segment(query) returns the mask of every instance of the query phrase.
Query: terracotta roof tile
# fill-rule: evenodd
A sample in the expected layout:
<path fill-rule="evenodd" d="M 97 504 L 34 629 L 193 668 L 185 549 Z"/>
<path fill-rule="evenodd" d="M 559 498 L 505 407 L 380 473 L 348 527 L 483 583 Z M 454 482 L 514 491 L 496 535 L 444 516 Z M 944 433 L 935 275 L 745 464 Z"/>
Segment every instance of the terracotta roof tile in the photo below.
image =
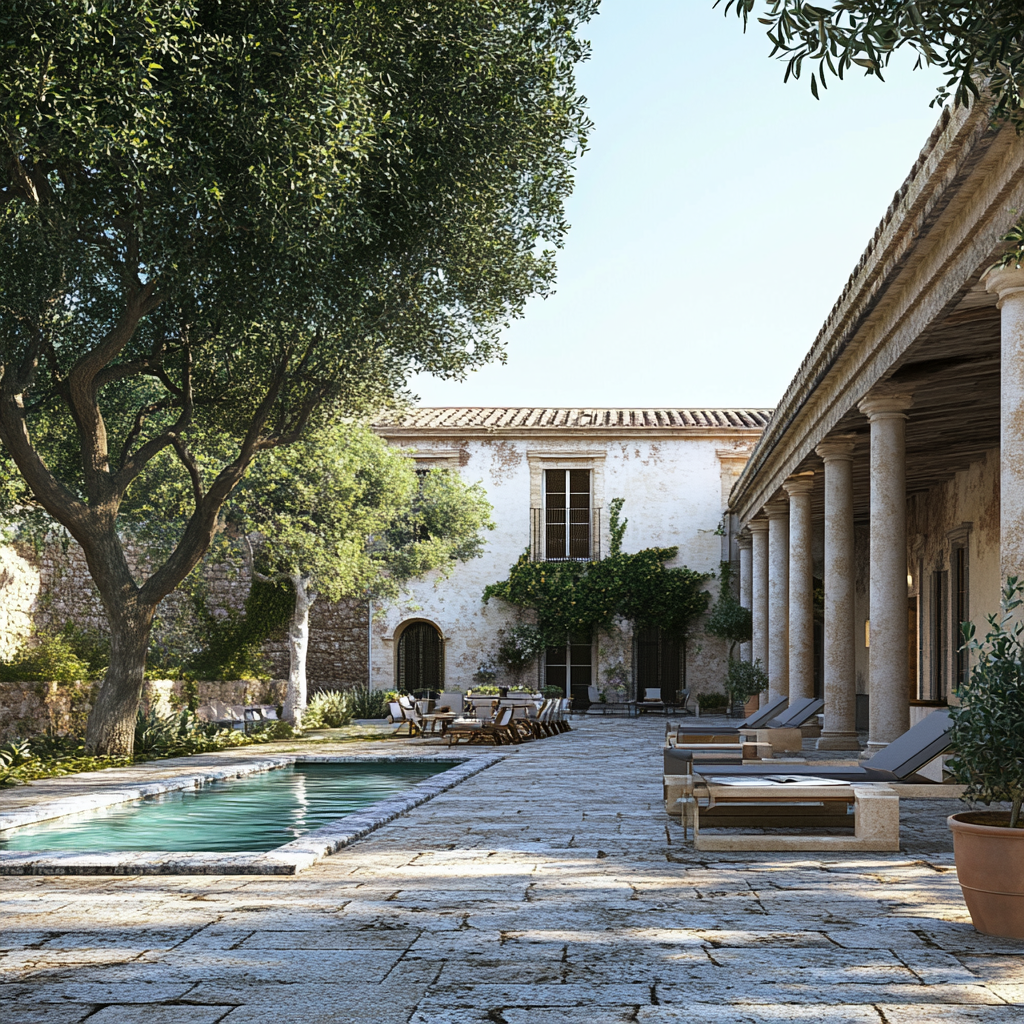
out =
<path fill-rule="evenodd" d="M 397 414 L 383 414 L 374 425 L 413 428 L 457 429 L 461 427 L 483 429 L 522 428 L 543 430 L 573 428 L 631 427 L 639 429 L 664 428 L 723 428 L 762 429 L 767 425 L 772 413 L 771 409 L 615 409 L 463 407 L 419 407 Z"/>

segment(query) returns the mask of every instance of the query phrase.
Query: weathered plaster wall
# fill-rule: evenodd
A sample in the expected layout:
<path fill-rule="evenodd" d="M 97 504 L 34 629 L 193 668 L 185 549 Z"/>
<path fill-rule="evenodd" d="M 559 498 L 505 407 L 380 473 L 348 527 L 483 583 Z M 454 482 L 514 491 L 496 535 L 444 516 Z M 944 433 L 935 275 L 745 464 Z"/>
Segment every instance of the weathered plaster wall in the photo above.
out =
<path fill-rule="evenodd" d="M 930 630 L 933 619 L 933 572 L 950 570 L 951 540 L 949 534 L 969 525 L 968 552 L 969 608 L 970 619 L 983 636 L 987 616 L 998 612 L 1000 595 L 999 552 L 1000 544 L 999 449 L 991 449 L 983 460 L 973 464 L 942 485 L 925 493 L 911 496 L 908 505 L 908 562 L 914 574 L 914 591 L 920 598 L 920 618 L 924 639 L 921 664 L 922 677 L 928 678 L 934 670 Z"/>
<path fill-rule="evenodd" d="M 447 581 L 432 577 L 414 583 L 405 599 L 394 606 L 375 610 L 372 632 L 372 687 L 382 690 L 394 686 L 397 669 L 397 642 L 403 628 L 412 621 L 427 620 L 439 629 L 445 641 L 446 685 L 469 686 L 476 668 L 491 655 L 498 630 L 518 620 L 518 611 L 494 601 L 485 606 L 480 599 L 485 585 L 501 579 L 530 543 L 531 480 L 528 453 L 562 453 L 567 458 L 600 452 L 603 477 L 602 552 L 608 552 L 608 505 L 615 496 L 627 499 L 622 513 L 630 520 L 623 545 L 627 552 L 653 546 L 679 546 L 679 554 L 671 564 L 717 572 L 722 543 L 716 531 L 722 515 L 722 465 L 716 452 L 722 448 L 722 439 L 597 440 L 591 435 L 575 440 L 467 440 L 460 443 L 458 464 L 464 480 L 482 482 L 494 507 L 495 530 L 488 535 L 485 555 L 471 562 L 457 565 Z M 725 645 L 700 634 L 689 647 L 688 680 L 695 693 L 720 687 L 726 673 Z M 601 636 L 595 644 L 599 657 L 596 684 L 603 685 L 602 675 L 620 659 L 631 666 L 631 637 L 625 632 L 615 636 Z M 425 436 L 417 447 L 423 451 L 445 448 L 448 444 Z"/>

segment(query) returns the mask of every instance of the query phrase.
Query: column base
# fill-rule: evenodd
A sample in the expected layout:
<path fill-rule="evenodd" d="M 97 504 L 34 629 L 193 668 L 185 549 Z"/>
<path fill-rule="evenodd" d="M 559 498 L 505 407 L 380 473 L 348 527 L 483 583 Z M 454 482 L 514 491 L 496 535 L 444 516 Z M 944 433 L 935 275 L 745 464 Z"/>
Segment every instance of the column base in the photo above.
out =
<path fill-rule="evenodd" d="M 825 731 L 817 741 L 816 750 L 861 750 L 858 735 L 854 732 Z"/>

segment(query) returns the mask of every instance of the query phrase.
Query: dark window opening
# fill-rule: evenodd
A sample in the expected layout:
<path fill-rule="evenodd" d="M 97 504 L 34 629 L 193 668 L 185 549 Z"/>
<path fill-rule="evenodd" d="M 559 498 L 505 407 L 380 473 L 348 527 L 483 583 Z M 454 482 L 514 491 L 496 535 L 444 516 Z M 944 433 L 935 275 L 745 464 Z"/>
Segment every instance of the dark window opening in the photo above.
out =
<path fill-rule="evenodd" d="M 636 693 L 637 699 L 643 699 L 645 689 L 660 689 L 662 701 L 669 703 L 678 700 L 680 691 L 685 688 L 685 639 L 662 630 L 657 627 L 638 629 L 634 635 L 634 646 Z"/>
<path fill-rule="evenodd" d="M 587 559 L 591 558 L 591 470 L 546 470 L 545 475 L 545 556 L 547 560 Z"/>
<path fill-rule="evenodd" d="M 932 641 L 931 664 L 927 687 L 922 686 L 921 699 L 937 701 L 946 700 L 949 651 L 949 620 L 947 590 L 947 571 L 934 571 L 932 575 L 930 620 Z"/>
<path fill-rule="evenodd" d="M 962 625 L 969 620 L 968 555 L 966 546 L 957 546 L 952 551 L 953 587 L 952 598 L 953 612 L 952 633 L 952 645 L 954 653 L 954 687 L 957 688 L 968 680 L 969 670 L 969 655 L 964 646 Z"/>
<path fill-rule="evenodd" d="M 443 643 L 438 631 L 432 624 L 420 622 L 411 624 L 401 634 L 398 647 L 398 689 L 407 692 L 429 691 L 439 693 L 443 688 Z"/>
<path fill-rule="evenodd" d="M 592 682 L 592 642 L 589 636 L 571 636 L 566 644 L 547 648 L 545 660 L 545 685 L 557 688 L 568 697 L 572 698 L 574 708 L 584 708 L 590 705 L 589 689 Z"/>

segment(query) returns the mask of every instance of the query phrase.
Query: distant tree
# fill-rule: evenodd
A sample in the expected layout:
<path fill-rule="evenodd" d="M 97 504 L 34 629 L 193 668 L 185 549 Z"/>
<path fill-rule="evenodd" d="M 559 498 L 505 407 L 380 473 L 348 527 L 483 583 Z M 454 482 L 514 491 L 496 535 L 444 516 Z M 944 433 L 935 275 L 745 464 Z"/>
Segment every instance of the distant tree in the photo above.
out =
<path fill-rule="evenodd" d="M 222 507 L 258 456 L 301 438 L 307 426 L 372 408 L 399 390 L 411 369 L 453 377 L 500 355 L 497 332 L 554 281 L 554 252 L 567 230 L 563 206 L 589 125 L 572 75 L 587 49 L 575 32 L 596 8 L 596 0 L 426 0 L 422 3 L 259 0 L 201 3 L 190 0 L 23 0 L 0 8 L 0 497 L 17 518 L 39 509 L 67 530 L 81 547 L 107 614 L 111 661 L 89 721 L 86 746 L 98 753 L 130 753 L 155 609 L 201 561 L 220 527 Z M 150 505 L 150 525 L 183 523 L 163 557 L 137 580 L 124 549 L 122 512 L 130 502 Z M 184 507 L 164 508 L 143 482 L 160 459 L 189 486 Z"/>
<path fill-rule="evenodd" d="M 741 605 L 733 586 L 734 572 L 732 563 L 723 560 L 720 564 L 718 598 L 711 608 L 704 625 L 704 632 L 728 643 L 728 660 L 730 664 L 734 661 L 735 648 L 737 644 L 748 643 L 752 637 L 752 612 Z"/>
<path fill-rule="evenodd" d="M 408 580 L 436 571 L 443 579 L 458 562 L 479 556 L 484 546 L 483 530 L 493 528 L 490 505 L 481 486 L 465 484 L 456 472 L 437 468 L 420 477 L 408 455 L 379 438 L 367 426 L 345 422 L 317 432 L 258 461 L 231 499 L 227 510 L 228 526 L 250 546 L 253 533 L 259 535 L 254 548 L 249 548 L 255 578 L 267 582 L 288 581 L 295 598 L 288 634 L 290 665 L 285 717 L 300 724 L 307 694 L 306 669 L 310 608 L 320 595 L 333 602 L 346 597 L 397 597 Z"/>
<path fill-rule="evenodd" d="M 917 53 L 917 66 L 930 65 L 940 68 L 947 78 L 933 103 L 945 103 L 951 96 L 957 105 L 969 106 L 986 86 L 993 100 L 993 120 L 1009 119 L 1024 128 L 1021 104 L 1024 85 L 1024 9 L 1019 0 L 944 0 L 923 3 L 916 0 L 836 0 L 818 6 L 795 0 L 726 0 L 724 10 L 740 15 L 745 29 L 751 15 L 756 15 L 774 46 L 772 55 L 786 59 L 785 79 L 800 77 L 805 65 L 811 65 L 810 91 L 818 98 L 818 86 L 826 87 L 828 74 L 841 78 L 855 67 L 880 78 L 895 52 L 902 47 Z"/>

